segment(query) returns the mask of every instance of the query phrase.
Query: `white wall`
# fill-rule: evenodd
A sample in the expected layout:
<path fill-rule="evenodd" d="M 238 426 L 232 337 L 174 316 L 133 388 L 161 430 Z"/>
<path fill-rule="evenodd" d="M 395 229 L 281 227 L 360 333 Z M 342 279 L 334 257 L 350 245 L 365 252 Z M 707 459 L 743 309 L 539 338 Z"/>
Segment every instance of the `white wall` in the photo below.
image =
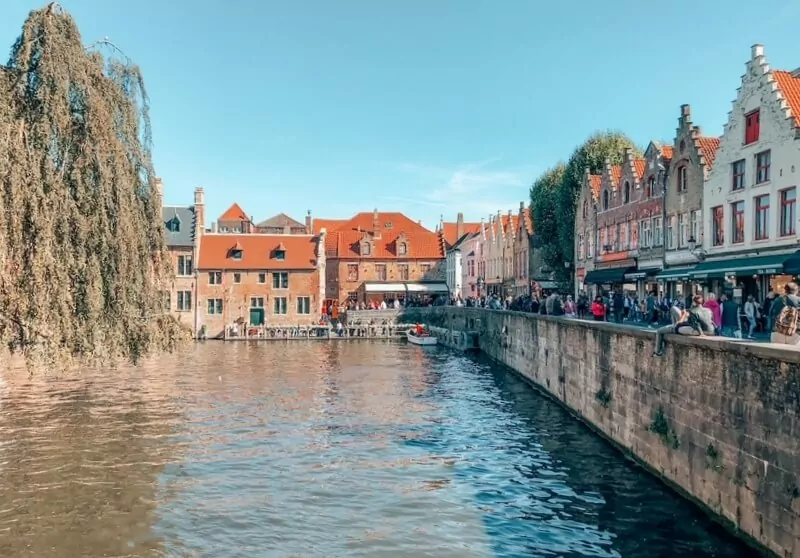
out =
<path fill-rule="evenodd" d="M 800 141 L 795 139 L 796 130 L 793 119 L 789 117 L 786 103 L 779 98 L 779 91 L 770 73 L 761 47 L 754 47 L 750 61 L 724 131 L 713 167 L 704 188 L 703 205 L 703 247 L 709 257 L 722 256 L 729 252 L 754 251 L 788 248 L 796 244 L 800 203 L 795 203 L 795 233 L 789 237 L 779 237 L 780 215 L 780 191 L 786 188 L 800 186 Z M 755 241 L 755 198 L 769 193 L 769 238 Z M 744 243 L 732 244 L 733 230 L 731 203 L 744 200 Z M 756 109 L 760 109 L 760 130 L 758 142 L 744 146 L 745 130 L 745 115 Z M 770 179 L 766 183 L 755 185 L 756 172 L 755 155 L 767 149 L 771 150 Z M 713 247 L 712 224 L 712 208 L 721 205 L 724 209 L 724 224 L 725 241 L 722 246 Z M 732 191 L 732 164 L 739 159 L 746 160 L 744 190 Z"/>
<path fill-rule="evenodd" d="M 463 297 L 462 289 L 463 281 L 462 256 L 461 252 L 459 248 L 458 248 L 449 250 L 446 255 L 446 282 L 452 296 L 455 296 L 461 293 Z"/>

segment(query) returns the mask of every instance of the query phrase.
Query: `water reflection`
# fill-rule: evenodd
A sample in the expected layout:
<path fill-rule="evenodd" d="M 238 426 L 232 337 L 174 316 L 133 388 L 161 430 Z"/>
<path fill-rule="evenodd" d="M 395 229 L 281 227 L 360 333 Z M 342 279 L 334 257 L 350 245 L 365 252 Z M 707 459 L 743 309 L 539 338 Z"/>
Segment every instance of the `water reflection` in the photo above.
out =
<path fill-rule="evenodd" d="M 572 418 L 514 377 L 482 361 L 447 352 L 387 343 L 289 343 L 210 343 L 138 368 L 59 379 L 6 374 L 7 391 L 0 386 L 0 520 L 0 556 L 107 556 L 408 557 L 649 556 L 672 555 L 744 557 L 750 554 L 691 507 L 621 457 Z"/>

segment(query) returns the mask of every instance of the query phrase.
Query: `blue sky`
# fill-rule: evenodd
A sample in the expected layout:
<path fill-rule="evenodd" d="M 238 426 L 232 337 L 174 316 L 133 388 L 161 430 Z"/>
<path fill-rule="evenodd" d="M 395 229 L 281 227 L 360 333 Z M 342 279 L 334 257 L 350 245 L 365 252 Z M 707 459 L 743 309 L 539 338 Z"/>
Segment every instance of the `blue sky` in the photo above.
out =
<path fill-rule="evenodd" d="M 768 61 L 774 68 L 793 69 L 800 65 L 795 29 L 800 7 L 796 0 L 764 0 L 746 14 L 736 14 L 731 0 L 673 0 L 657 9 L 633 0 L 536 2 L 532 0 L 408 0 L 401 2 L 363 0 L 231 1 L 141 0 L 134 2 L 99 0 L 65 0 L 60 4 L 76 18 L 86 44 L 106 36 L 142 67 L 151 98 L 156 171 L 163 177 L 167 204 L 191 204 L 195 186 L 204 186 L 210 215 L 216 216 L 237 200 L 257 221 L 283 211 L 301 221 L 309 208 L 316 217 L 343 218 L 359 211 L 399 210 L 433 228 L 443 213 L 449 221 L 461 210 L 469 221 L 520 206 L 537 174 L 568 155 L 592 130 L 621 129 L 642 145 L 651 139 L 672 139 L 681 103 L 691 103 L 694 119 L 707 133 L 720 134 L 753 43 L 764 43 Z M 8 0 L 0 3 L 0 39 L 10 48 L 29 10 L 46 4 L 42 1 Z"/>

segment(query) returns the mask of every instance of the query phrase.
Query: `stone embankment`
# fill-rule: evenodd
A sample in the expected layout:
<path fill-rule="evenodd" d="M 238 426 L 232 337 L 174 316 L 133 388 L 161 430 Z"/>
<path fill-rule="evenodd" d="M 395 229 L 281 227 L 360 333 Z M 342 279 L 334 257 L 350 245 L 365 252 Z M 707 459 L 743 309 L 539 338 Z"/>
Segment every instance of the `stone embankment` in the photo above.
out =
<path fill-rule="evenodd" d="M 664 357 L 653 357 L 654 332 L 619 325 L 469 308 L 406 309 L 399 318 L 406 323 L 424 322 L 440 335 L 441 343 L 465 350 L 476 342 L 482 352 L 515 370 L 684 495 L 697 502 L 754 545 L 783 558 L 800 557 L 800 350 L 706 338 L 669 337 Z"/>

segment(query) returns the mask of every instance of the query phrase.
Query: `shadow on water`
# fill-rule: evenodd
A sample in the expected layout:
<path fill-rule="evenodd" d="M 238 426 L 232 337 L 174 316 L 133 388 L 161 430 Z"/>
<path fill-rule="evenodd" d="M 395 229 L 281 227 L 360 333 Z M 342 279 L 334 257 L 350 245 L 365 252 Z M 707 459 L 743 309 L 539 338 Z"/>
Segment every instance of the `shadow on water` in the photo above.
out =
<path fill-rule="evenodd" d="M 228 556 L 279 557 L 491 558 L 600 556 L 649 557 L 683 555 L 700 558 L 749 556 L 748 551 L 689 505 L 621 456 L 588 429 L 510 373 L 487 362 L 442 350 L 379 342 L 278 342 L 274 343 L 210 343 L 130 369 L 90 372 L 62 379 L 2 373 L 0 385 L 0 557 L 53 558 Z"/>
<path fill-rule="evenodd" d="M 484 519 L 496 557 L 556 556 L 565 557 L 582 556 L 664 557 L 680 555 L 696 557 L 752 557 L 754 552 L 697 509 L 629 460 L 557 404 L 543 396 L 512 372 L 482 357 L 441 352 L 431 357 L 431 366 L 448 371 L 438 386 L 432 386 L 432 395 L 458 384 L 457 395 L 444 404 L 445 413 L 455 418 L 439 436 L 442 444 L 462 455 L 457 477 L 475 488 L 476 504 L 484 513 Z"/>

